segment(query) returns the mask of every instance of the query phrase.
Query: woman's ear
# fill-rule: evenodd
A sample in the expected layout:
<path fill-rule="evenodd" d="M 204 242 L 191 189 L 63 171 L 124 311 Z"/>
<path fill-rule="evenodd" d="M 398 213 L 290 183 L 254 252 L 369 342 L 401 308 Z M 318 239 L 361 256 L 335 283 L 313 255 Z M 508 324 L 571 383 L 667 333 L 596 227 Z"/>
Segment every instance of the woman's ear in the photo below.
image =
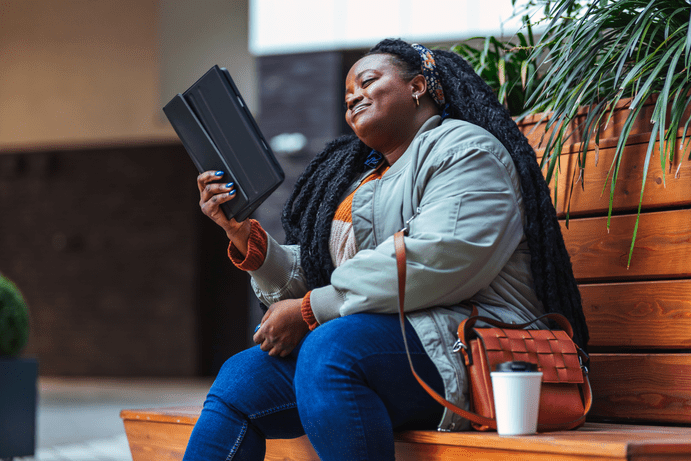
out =
<path fill-rule="evenodd" d="M 410 82 L 413 94 L 413 96 L 418 95 L 418 97 L 422 97 L 423 95 L 427 93 L 427 83 L 425 78 L 422 74 L 418 74 Z"/>

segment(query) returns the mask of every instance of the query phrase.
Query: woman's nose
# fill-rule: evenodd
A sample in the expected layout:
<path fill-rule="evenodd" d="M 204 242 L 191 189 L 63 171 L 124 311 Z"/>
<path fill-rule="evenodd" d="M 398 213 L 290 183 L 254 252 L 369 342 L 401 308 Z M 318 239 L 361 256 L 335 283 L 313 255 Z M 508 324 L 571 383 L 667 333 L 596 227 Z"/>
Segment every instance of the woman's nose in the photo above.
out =
<path fill-rule="evenodd" d="M 346 109 L 350 109 L 360 101 L 361 101 L 363 97 L 360 91 L 356 91 L 346 96 Z"/>

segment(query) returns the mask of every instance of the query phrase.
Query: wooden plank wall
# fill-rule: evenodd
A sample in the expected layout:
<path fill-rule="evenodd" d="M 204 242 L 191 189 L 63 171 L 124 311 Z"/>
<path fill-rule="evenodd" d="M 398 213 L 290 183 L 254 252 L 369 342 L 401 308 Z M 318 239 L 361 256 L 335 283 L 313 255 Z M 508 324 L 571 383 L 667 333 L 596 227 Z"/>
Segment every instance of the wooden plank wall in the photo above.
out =
<path fill-rule="evenodd" d="M 641 187 L 644 157 L 650 134 L 649 118 L 644 116 L 627 143 L 616 186 L 612 217 L 608 230 L 609 183 L 602 194 L 625 114 L 622 110 L 607 129 L 602 130 L 599 146 L 590 145 L 587 152 L 585 174 L 581 179 L 577 163 L 580 141 L 576 136 L 561 154 L 556 206 L 565 240 L 579 285 L 590 333 L 591 371 L 590 376 L 595 398 L 590 420 L 691 424 L 691 163 L 685 157 L 665 166 L 664 179 L 657 144 L 647 177 L 641 215 L 631 265 L 627 267 Z M 542 127 L 532 131 L 539 117 L 531 117 L 519 124 L 540 157 L 539 143 Z M 570 203 L 568 227 L 565 217 Z M 572 189 L 572 180 L 578 181 Z"/>

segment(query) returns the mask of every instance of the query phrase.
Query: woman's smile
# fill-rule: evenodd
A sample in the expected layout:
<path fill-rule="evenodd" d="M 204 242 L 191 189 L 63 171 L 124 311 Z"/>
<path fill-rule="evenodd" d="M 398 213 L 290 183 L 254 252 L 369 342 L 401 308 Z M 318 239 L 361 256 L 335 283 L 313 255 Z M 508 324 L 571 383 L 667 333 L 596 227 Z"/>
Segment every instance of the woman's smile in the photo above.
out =
<path fill-rule="evenodd" d="M 364 110 L 372 104 L 368 102 L 362 102 L 360 103 L 359 103 L 351 109 L 351 117 L 353 117 Z"/>

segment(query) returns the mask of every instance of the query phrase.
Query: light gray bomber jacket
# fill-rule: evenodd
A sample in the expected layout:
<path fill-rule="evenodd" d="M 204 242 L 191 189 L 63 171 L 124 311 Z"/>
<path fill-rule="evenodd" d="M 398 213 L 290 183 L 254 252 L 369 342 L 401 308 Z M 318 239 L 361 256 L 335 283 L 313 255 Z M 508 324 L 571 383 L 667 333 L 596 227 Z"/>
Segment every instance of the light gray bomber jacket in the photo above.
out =
<path fill-rule="evenodd" d="M 500 142 L 484 129 L 467 122 L 433 116 L 423 125 L 406 151 L 379 180 L 369 181 L 357 190 L 352 203 L 353 226 L 358 253 L 333 271 L 330 285 L 312 290 L 310 301 L 316 319 L 321 324 L 335 318 L 360 312 L 398 313 L 397 272 L 393 236 L 408 221 L 409 233 L 405 240 L 407 255 L 406 312 L 426 351 L 437 367 L 444 382 L 446 399 L 467 409 L 467 380 L 461 354 L 453 352 L 458 324 L 469 315 L 470 305 L 475 304 L 483 315 L 509 322 L 523 323 L 542 313 L 543 309 L 534 291 L 530 265 L 530 255 L 523 230 L 524 214 L 518 174 L 509 154 Z M 257 271 L 250 272 L 255 293 L 267 306 L 282 299 L 301 298 L 307 293 L 300 264 L 299 245 L 280 245 L 269 236 L 266 259 Z M 446 410 L 439 425 L 439 430 L 464 430 L 469 422 Z M 345 195 L 353 191 L 371 171 L 364 173 Z"/>

